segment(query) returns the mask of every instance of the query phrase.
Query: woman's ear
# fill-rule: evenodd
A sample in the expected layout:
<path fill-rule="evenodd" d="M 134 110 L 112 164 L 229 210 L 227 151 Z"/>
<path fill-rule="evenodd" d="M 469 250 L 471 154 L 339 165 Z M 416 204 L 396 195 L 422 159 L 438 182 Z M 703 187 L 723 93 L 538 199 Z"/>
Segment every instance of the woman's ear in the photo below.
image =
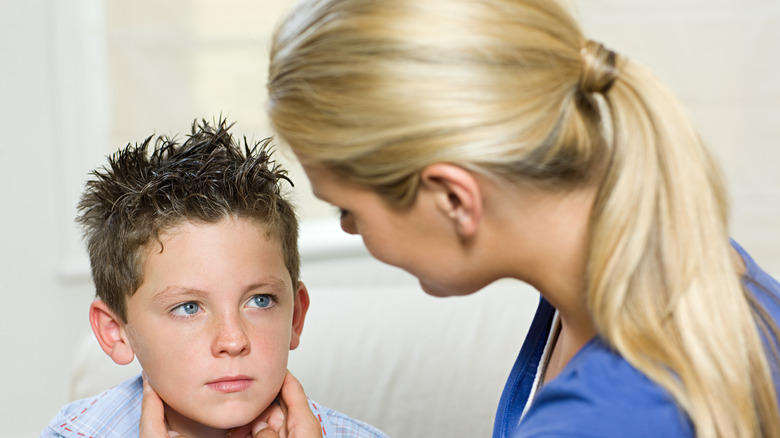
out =
<path fill-rule="evenodd" d="M 292 323 L 292 335 L 289 349 L 293 350 L 297 348 L 300 342 L 300 338 L 303 328 L 305 319 L 310 301 L 307 289 L 303 282 L 299 282 L 297 290 L 294 297 L 294 305 Z"/>
<path fill-rule="evenodd" d="M 451 220 L 455 226 L 458 233 L 461 237 L 471 237 L 476 233 L 483 214 L 483 200 L 482 188 L 478 180 L 473 173 L 459 166 L 447 163 L 435 163 L 424 168 L 421 174 L 421 187 L 434 197 L 437 208 Z"/>
<path fill-rule="evenodd" d="M 134 358 L 134 352 L 129 342 L 126 331 L 126 325 L 101 299 L 95 299 L 90 306 L 89 315 L 91 327 L 103 351 L 116 363 L 122 365 L 129 364 Z"/>

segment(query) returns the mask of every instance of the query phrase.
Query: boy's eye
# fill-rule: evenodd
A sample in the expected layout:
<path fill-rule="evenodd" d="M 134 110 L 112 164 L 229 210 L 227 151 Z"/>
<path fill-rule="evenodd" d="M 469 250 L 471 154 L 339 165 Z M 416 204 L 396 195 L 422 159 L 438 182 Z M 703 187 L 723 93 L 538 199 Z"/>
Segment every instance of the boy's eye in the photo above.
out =
<path fill-rule="evenodd" d="M 195 302 L 187 302 L 179 305 L 172 309 L 171 313 L 176 316 L 190 316 L 198 313 L 201 309 L 199 304 Z"/>
<path fill-rule="evenodd" d="M 264 294 L 254 295 L 249 301 L 248 304 L 250 307 L 265 308 L 271 307 L 275 302 L 274 298 L 270 295 Z"/>

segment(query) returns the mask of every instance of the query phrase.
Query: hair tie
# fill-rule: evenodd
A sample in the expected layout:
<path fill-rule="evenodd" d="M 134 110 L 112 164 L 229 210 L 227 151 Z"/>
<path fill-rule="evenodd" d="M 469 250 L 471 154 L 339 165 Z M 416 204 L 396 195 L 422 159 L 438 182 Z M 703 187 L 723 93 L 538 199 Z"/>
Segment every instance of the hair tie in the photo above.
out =
<path fill-rule="evenodd" d="M 601 44 L 588 39 L 584 46 L 579 50 L 583 61 L 583 66 L 579 82 L 579 88 L 583 91 L 588 93 L 592 92 L 606 94 L 618 77 L 618 71 L 616 67 L 617 54 L 606 48 Z"/>

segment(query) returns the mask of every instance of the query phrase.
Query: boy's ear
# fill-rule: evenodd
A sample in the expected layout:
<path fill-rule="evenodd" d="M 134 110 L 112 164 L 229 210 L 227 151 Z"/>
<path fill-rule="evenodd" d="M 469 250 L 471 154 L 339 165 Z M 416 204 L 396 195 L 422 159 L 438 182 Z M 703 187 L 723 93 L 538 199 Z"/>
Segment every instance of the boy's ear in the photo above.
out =
<path fill-rule="evenodd" d="M 292 333 L 290 345 L 290 350 L 293 350 L 297 348 L 300 342 L 300 338 L 303 328 L 306 314 L 310 304 L 308 292 L 303 282 L 299 282 L 297 291 L 294 298 L 294 306 L 292 322 Z"/>
<path fill-rule="evenodd" d="M 134 353 L 128 339 L 125 327 L 125 323 L 100 299 L 95 299 L 90 306 L 89 315 L 91 327 L 103 351 L 116 363 L 122 365 L 130 363 L 134 358 Z"/>
<path fill-rule="evenodd" d="M 425 167 L 421 174 L 421 183 L 424 189 L 433 197 L 437 208 L 451 220 L 458 234 L 462 237 L 471 237 L 475 233 L 482 218 L 483 210 L 482 188 L 474 174 L 462 167 L 447 163 L 437 163 Z"/>

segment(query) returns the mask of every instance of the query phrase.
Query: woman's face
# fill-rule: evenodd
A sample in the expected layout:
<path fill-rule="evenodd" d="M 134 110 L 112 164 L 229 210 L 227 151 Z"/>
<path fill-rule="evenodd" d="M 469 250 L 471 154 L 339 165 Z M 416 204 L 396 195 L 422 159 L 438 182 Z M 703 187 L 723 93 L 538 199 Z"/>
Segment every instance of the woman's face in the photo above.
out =
<path fill-rule="evenodd" d="M 390 206 L 377 194 L 368 188 L 346 181 L 319 165 L 304 162 L 303 167 L 309 178 L 316 196 L 342 210 L 341 226 L 348 233 L 361 235 L 366 247 L 373 256 L 386 263 L 403 269 L 417 277 L 424 291 L 433 296 L 468 295 L 501 278 L 509 277 L 528 283 L 542 292 L 566 289 L 576 295 L 581 293 L 585 266 L 588 223 L 597 187 L 593 184 L 566 191 L 556 191 L 523 184 L 496 184 L 455 165 L 439 163 L 428 166 L 421 172 L 421 184 L 411 207 L 401 209 Z M 442 189 L 444 179 L 450 182 L 449 188 Z M 462 207 L 452 211 L 453 203 Z M 473 207 L 464 208 L 469 201 Z"/>
<path fill-rule="evenodd" d="M 475 272 L 469 269 L 459 246 L 459 239 L 451 223 L 431 202 L 427 202 L 425 197 L 418 196 L 414 204 L 409 208 L 399 209 L 390 206 L 377 194 L 369 189 L 344 180 L 318 164 L 302 164 L 311 183 L 315 196 L 341 209 L 341 227 L 347 233 L 360 235 L 368 251 L 380 261 L 403 269 L 417 277 L 424 291 L 435 296 L 465 295 L 476 291 L 490 282 L 480 278 Z"/>

